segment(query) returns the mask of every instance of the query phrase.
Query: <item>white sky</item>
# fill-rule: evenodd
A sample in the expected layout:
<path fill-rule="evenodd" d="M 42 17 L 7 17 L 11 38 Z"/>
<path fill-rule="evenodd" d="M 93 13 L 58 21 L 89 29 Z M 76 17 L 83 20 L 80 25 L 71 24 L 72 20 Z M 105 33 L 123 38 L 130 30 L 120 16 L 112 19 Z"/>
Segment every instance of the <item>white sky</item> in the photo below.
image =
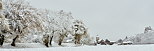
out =
<path fill-rule="evenodd" d="M 36 7 L 37 8 L 44 8 L 54 10 L 63 10 L 67 12 L 72 12 L 72 13 L 75 18 L 83 20 L 89 28 L 90 35 L 95 36 L 98 34 L 98 35 L 104 39 L 115 40 L 116 40 L 120 38 L 124 38 L 126 36 L 132 36 L 139 33 L 143 33 L 144 29 L 144 27 L 149 26 L 154 27 L 154 0 L 28 0 L 32 6 Z"/>

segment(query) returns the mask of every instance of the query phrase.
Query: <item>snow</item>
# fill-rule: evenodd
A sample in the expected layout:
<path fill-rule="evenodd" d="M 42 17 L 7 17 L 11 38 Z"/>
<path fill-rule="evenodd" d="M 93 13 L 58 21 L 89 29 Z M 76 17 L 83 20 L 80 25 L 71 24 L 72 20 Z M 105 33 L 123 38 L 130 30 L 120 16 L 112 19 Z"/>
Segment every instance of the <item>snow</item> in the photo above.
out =
<path fill-rule="evenodd" d="M 154 48 L 154 44 L 144 45 L 102 45 L 92 46 L 84 45 L 75 47 L 73 46 L 69 46 L 74 44 L 69 44 L 67 43 L 63 45 L 69 45 L 67 46 L 62 46 L 50 47 L 48 48 L 43 45 L 35 43 L 27 44 L 29 43 L 26 44 L 25 42 L 24 44 L 20 44 L 20 47 L 18 43 L 18 47 L 13 47 L 8 45 L 10 44 L 6 44 L 0 48 L 0 51 L 153 51 L 154 50 L 153 46 Z"/>
<path fill-rule="evenodd" d="M 6 1 L 4 3 L 6 9 L 0 12 L 2 15 L 2 17 L 0 21 L 1 23 L 0 28 L 1 26 L 0 30 L 4 30 L 3 29 L 13 33 L 13 35 L 9 34 L 10 33 L 4 34 L 6 37 L 4 45 L 0 47 L 0 51 L 153 51 L 153 44 L 143 45 L 99 45 L 95 46 L 83 45 L 85 42 L 85 44 L 93 41 L 93 40 L 90 36 L 87 31 L 88 31 L 86 26 L 83 22 L 82 20 L 77 20 L 72 17 L 71 12 L 64 12 L 63 10 L 57 11 L 43 10 L 31 7 L 29 4 L 29 3 L 24 2 L 24 0 L 19 0 L 15 1 L 10 0 Z M 66 37 L 66 42 L 68 42 L 72 41 L 73 38 L 71 37 L 75 34 L 78 34 L 85 35 L 81 40 L 83 44 L 79 44 L 77 45 L 73 43 L 62 43 L 62 46 L 59 46 L 56 41 L 57 41 L 61 38 L 63 38 L 59 35 L 68 35 L 68 40 Z M 147 27 L 147 31 L 145 33 L 139 34 L 136 37 L 138 38 L 133 38 L 138 42 L 154 42 L 154 32 L 150 32 L 149 30 L 152 30 L 151 27 Z M 43 38 L 47 38 L 42 36 L 45 35 L 53 36 L 52 47 L 47 48 L 45 45 L 41 44 Z M 20 34 L 19 40 L 22 42 L 18 43 L 17 43 L 15 47 L 11 46 L 10 43 L 6 43 L 7 41 L 11 43 L 12 39 L 15 35 L 19 35 Z M 12 28 L 8 27 L 11 26 L 12 26 Z M 4 16 L 5 14 L 5 18 Z M 53 42 L 54 41 L 56 42 Z M 128 44 L 128 41 L 127 42 Z"/>

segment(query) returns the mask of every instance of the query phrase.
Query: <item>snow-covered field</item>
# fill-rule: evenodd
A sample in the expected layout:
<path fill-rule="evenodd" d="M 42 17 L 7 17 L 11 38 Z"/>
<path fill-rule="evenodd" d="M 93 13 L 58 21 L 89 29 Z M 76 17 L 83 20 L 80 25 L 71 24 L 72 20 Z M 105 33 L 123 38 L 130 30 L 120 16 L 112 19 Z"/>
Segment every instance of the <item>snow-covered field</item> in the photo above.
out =
<path fill-rule="evenodd" d="M 3 44 L 5 45 L 1 47 L 0 50 L 1 51 L 154 51 L 154 44 L 144 45 L 104 45 L 90 46 L 84 45 L 76 47 L 74 47 L 73 44 L 66 44 L 65 43 L 63 47 L 61 46 L 56 46 L 47 48 L 43 45 L 39 44 L 27 44 L 23 45 L 25 44 L 20 44 L 20 47 L 18 43 L 17 46 L 18 47 L 13 47 L 8 44 Z M 69 45 L 73 45 L 71 46 Z M 69 46 L 66 46 L 67 45 Z"/>

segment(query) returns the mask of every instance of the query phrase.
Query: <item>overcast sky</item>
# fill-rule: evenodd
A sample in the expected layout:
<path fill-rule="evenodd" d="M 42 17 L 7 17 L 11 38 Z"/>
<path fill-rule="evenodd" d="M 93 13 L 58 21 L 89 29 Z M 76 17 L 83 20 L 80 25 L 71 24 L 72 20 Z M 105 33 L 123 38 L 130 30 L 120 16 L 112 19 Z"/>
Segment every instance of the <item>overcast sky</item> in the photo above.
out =
<path fill-rule="evenodd" d="M 26 0 L 29 1 L 31 5 L 37 8 L 44 8 L 54 10 L 63 10 L 67 12 L 72 12 L 72 14 L 75 18 L 83 20 L 85 23 L 89 28 L 89 32 L 91 36 L 95 36 L 98 35 L 104 39 L 115 40 L 119 39 L 120 38 L 124 38 L 126 36 L 131 36 L 135 35 L 139 33 L 143 33 L 144 29 L 144 27 L 148 26 L 152 26 L 150 27 L 154 28 L 154 0 Z"/>

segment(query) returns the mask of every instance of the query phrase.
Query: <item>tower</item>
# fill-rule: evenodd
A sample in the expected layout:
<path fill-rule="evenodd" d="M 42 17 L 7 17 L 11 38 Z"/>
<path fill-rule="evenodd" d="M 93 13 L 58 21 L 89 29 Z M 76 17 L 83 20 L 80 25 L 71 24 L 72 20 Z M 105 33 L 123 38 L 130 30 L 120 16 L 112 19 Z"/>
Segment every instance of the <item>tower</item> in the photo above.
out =
<path fill-rule="evenodd" d="M 96 39 L 97 44 L 99 44 L 99 39 L 100 39 L 98 35 L 97 34 Z"/>

